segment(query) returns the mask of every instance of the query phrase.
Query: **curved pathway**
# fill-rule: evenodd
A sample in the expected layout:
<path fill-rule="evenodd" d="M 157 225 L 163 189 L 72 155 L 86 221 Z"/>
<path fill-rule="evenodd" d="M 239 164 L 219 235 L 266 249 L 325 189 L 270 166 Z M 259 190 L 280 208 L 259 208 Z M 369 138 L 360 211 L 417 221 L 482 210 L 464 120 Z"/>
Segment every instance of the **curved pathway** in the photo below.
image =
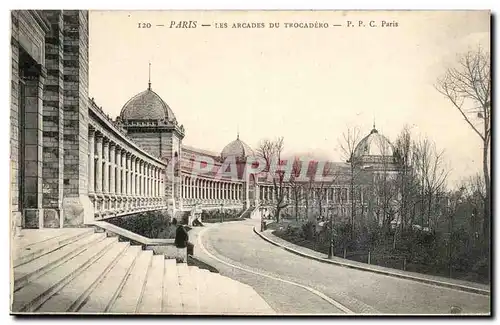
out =
<path fill-rule="evenodd" d="M 484 314 L 490 312 L 490 297 L 383 275 L 327 264 L 301 257 L 286 251 L 263 240 L 253 232 L 253 227 L 259 224 L 259 220 L 247 220 L 213 225 L 206 227 L 193 229 L 194 234 L 199 233 L 196 245 L 196 257 L 216 267 L 221 274 L 252 286 L 278 314 L 343 314 L 347 313 L 366 314 L 448 314 L 452 306 L 459 306 L 463 313 Z"/>

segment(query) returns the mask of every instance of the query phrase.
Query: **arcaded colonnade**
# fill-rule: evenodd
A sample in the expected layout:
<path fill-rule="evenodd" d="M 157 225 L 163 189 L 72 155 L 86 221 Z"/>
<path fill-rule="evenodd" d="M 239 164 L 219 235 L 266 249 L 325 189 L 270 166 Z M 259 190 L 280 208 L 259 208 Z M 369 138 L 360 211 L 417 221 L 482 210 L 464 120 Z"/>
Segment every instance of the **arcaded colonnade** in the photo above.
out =
<path fill-rule="evenodd" d="M 304 192 L 307 190 L 303 187 L 293 188 L 287 186 L 283 188 L 284 194 L 284 202 L 289 204 L 287 209 L 292 210 L 296 207 L 293 203 L 297 198 L 299 202 L 298 206 L 301 210 L 306 207 L 306 197 L 308 197 L 310 208 L 318 209 L 319 207 L 318 201 L 322 200 L 322 210 L 320 214 L 327 216 L 329 208 L 333 214 L 338 215 L 345 216 L 350 214 L 352 200 L 350 191 L 348 186 L 336 185 L 325 187 L 324 188 L 314 187 L 309 190 L 309 196 Z M 272 206 L 275 204 L 276 198 L 273 185 L 269 184 L 258 184 L 259 197 L 259 201 L 262 206 Z M 364 196 L 363 191 L 357 191 L 357 195 L 356 200 L 360 206 L 365 205 Z"/>
<path fill-rule="evenodd" d="M 89 161 L 88 180 L 88 191 L 96 216 L 101 216 L 109 214 L 118 214 L 130 211 L 146 210 L 156 207 L 162 207 L 166 206 L 165 195 L 164 174 L 167 166 L 160 160 L 150 155 L 141 149 L 122 134 L 106 118 L 99 116 L 101 112 L 94 106 L 94 112 L 98 118 L 91 119 L 88 132 L 88 157 Z"/>
<path fill-rule="evenodd" d="M 237 203 L 244 200 L 244 192 L 245 188 L 243 183 L 239 182 L 234 182 L 222 180 L 206 179 L 184 175 L 183 178 L 181 194 L 185 204 L 189 205 L 191 203 Z"/>

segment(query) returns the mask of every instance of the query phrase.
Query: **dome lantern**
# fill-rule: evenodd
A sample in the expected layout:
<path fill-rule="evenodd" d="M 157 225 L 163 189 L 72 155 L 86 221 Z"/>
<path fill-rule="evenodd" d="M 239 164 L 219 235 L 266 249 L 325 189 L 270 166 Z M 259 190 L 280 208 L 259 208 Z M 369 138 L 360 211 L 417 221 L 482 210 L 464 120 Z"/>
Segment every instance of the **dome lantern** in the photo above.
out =
<path fill-rule="evenodd" d="M 236 158 L 243 159 L 249 156 L 254 154 L 253 150 L 244 142 L 239 138 L 239 133 L 238 131 L 237 139 L 231 142 L 222 149 L 221 156 L 224 159 L 231 156 L 235 156 Z"/>

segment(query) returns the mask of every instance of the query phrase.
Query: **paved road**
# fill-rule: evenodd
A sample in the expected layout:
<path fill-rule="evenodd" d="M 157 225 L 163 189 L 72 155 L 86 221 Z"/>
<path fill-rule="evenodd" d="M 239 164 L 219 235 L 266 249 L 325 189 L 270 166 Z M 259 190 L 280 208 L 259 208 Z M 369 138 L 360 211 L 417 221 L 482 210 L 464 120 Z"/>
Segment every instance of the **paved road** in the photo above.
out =
<path fill-rule="evenodd" d="M 438 314 L 449 313 L 451 306 L 458 306 L 466 313 L 490 313 L 489 297 L 387 276 L 318 262 L 295 255 L 264 241 L 254 233 L 252 228 L 259 223 L 254 220 L 218 224 L 205 228 L 197 228 L 203 247 L 197 242 L 196 257 L 216 267 L 224 275 L 252 286 L 278 314 L 336 314 L 348 312 L 368 314 Z"/>

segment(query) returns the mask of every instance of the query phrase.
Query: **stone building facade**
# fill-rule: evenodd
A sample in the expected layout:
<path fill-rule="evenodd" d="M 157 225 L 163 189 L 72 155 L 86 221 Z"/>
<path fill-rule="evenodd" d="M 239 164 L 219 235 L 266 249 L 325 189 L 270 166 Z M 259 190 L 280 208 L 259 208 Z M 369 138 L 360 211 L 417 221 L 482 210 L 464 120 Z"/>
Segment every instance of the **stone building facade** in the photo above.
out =
<path fill-rule="evenodd" d="M 11 170 L 10 189 L 12 231 L 19 228 L 66 227 L 81 227 L 98 218 L 147 210 L 162 210 L 165 205 L 162 199 L 166 164 L 137 146 L 88 96 L 89 70 L 89 24 L 87 11 L 71 10 L 13 10 L 11 14 L 11 77 L 10 152 Z M 132 180 L 137 181 L 137 188 L 132 187 Z"/>
<path fill-rule="evenodd" d="M 249 157 L 255 156 L 253 150 L 238 136 L 218 153 L 188 146 L 182 143 L 186 131 L 176 118 L 173 110 L 153 89 L 150 81 L 145 90 L 133 96 L 124 104 L 119 117 L 113 121 L 88 95 L 89 72 L 89 19 L 87 11 L 67 10 L 19 10 L 11 12 L 11 179 L 11 207 L 13 227 L 39 228 L 46 227 L 82 227 L 97 219 L 103 219 L 152 210 L 165 210 L 171 216 L 198 209 L 212 209 L 233 208 L 252 211 L 257 207 L 272 207 L 275 199 L 272 183 L 245 172 Z M 361 167 L 372 175 L 382 171 L 397 172 L 392 156 L 392 144 L 375 129 L 357 145 L 355 157 Z M 314 196 L 324 192 L 328 207 L 333 206 L 339 214 L 349 214 L 349 202 L 359 198 L 362 202 L 363 192 L 352 196 L 347 188 L 348 162 L 330 163 L 333 172 L 344 175 L 324 188 L 322 184 L 313 184 L 313 189 L 320 187 L 321 191 L 312 190 L 310 203 L 301 199 L 300 209 L 318 206 Z M 292 186 L 287 183 L 284 189 L 289 205 L 285 211 L 292 209 Z M 236 178 L 225 174 L 228 160 L 234 162 Z M 210 161 L 210 169 L 200 172 L 200 158 Z M 319 203 L 319 214 L 325 214 L 324 207 Z M 192 167 L 198 163 L 198 169 Z"/>

